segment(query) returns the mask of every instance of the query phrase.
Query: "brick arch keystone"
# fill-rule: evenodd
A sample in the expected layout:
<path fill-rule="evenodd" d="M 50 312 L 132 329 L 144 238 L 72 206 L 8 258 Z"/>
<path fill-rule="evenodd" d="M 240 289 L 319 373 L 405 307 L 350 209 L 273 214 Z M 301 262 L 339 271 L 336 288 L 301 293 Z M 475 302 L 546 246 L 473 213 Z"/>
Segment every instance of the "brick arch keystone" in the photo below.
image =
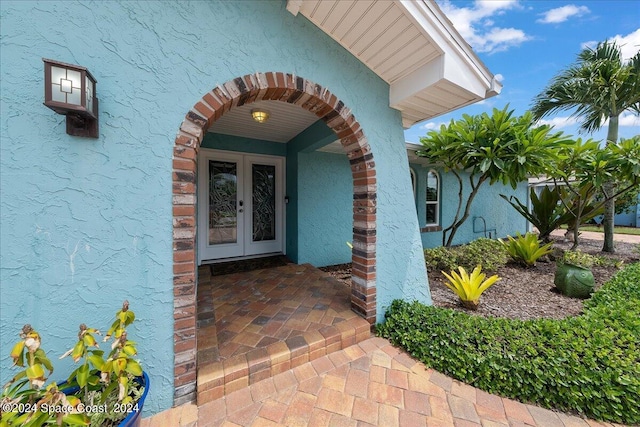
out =
<path fill-rule="evenodd" d="M 204 95 L 187 114 L 175 139 L 172 170 L 174 311 L 174 406 L 196 399 L 196 284 L 197 276 L 196 253 L 196 176 L 197 154 L 205 133 L 211 124 L 232 108 L 260 100 L 280 101 L 296 105 L 317 115 L 336 133 L 348 157 L 351 166 L 353 181 L 353 234 L 351 302 L 352 309 L 373 324 L 376 317 L 376 177 L 375 163 L 367 140 L 358 122 L 344 103 L 327 89 L 306 79 L 290 74 L 278 72 L 248 74 L 218 86 Z"/>

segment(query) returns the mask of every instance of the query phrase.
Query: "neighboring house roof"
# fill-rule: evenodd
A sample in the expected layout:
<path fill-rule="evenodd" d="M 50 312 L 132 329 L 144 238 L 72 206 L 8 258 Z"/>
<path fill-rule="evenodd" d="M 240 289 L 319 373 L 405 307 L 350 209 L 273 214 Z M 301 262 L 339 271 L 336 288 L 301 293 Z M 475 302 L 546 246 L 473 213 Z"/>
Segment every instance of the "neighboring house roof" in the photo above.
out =
<path fill-rule="evenodd" d="M 407 152 L 408 159 L 410 163 L 425 165 L 433 166 L 435 164 L 425 157 L 419 156 L 415 153 L 423 148 L 422 144 L 408 141 L 405 141 L 405 144 Z"/>
<path fill-rule="evenodd" d="M 287 10 L 296 16 L 299 12 L 335 40 L 390 85 L 390 107 L 402 112 L 403 127 L 407 128 L 418 122 L 432 118 L 498 94 L 503 88 L 456 30 L 435 2 L 422 0 L 404 1 L 375 0 L 371 1 L 343 0 L 339 1 L 317 0 L 287 0 Z"/>

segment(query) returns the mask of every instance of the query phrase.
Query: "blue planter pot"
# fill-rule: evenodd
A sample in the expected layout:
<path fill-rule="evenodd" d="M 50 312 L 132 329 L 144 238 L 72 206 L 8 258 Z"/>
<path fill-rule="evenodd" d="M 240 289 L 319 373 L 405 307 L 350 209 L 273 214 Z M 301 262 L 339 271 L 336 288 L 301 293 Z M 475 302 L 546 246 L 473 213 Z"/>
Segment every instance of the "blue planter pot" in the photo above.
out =
<path fill-rule="evenodd" d="M 142 377 L 137 378 L 138 382 L 145 387 L 142 395 L 138 401 L 138 411 L 130 412 L 127 417 L 119 423 L 119 427 L 137 427 L 140 425 L 143 406 L 145 400 L 149 389 L 149 379 L 145 371 Z"/>
<path fill-rule="evenodd" d="M 138 410 L 130 412 L 118 425 L 118 427 L 139 427 L 141 420 L 141 415 L 144 403 L 149 390 L 150 381 L 145 371 L 142 376 L 135 379 L 139 384 L 144 385 L 144 391 L 140 398 L 137 402 Z M 71 387 L 65 388 L 66 381 L 64 382 L 58 383 L 58 388 L 67 395 L 74 394 L 80 387 Z"/>

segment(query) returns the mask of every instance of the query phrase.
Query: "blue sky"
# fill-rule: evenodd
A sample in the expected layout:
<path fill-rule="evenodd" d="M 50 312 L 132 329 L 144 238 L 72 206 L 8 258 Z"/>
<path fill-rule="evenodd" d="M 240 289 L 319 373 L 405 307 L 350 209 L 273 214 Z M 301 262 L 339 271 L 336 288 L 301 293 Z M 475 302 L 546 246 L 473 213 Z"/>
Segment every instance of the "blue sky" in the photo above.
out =
<path fill-rule="evenodd" d="M 502 108 L 507 104 L 519 115 L 530 108 L 533 98 L 544 89 L 553 76 L 574 62 L 580 50 L 586 46 L 593 46 L 600 41 L 615 39 L 623 48 L 623 55 L 630 57 L 640 50 L 640 4 L 638 0 L 536 1 L 501 0 L 465 1 L 451 1 L 437 0 L 439 5 L 460 33 L 471 46 L 490 71 L 499 78 L 504 86 L 500 95 L 453 112 L 418 124 L 405 131 L 405 140 L 415 143 L 430 130 L 439 128 L 440 124 L 461 118 L 463 113 L 474 115 L 496 108 Z M 556 129 L 577 137 L 605 140 L 606 136 L 606 127 L 593 134 L 579 134 L 575 121 L 569 117 L 572 112 L 562 112 L 548 118 L 545 122 L 554 125 Z M 640 134 L 640 118 L 627 113 L 620 118 L 619 136 L 627 138 Z"/>

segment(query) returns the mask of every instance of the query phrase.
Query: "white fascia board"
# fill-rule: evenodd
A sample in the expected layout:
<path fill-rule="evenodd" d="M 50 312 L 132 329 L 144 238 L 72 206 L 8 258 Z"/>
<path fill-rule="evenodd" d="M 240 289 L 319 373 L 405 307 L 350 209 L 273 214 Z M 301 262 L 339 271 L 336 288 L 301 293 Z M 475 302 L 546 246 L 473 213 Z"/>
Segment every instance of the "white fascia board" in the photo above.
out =
<path fill-rule="evenodd" d="M 425 35 L 431 39 L 442 53 L 443 60 L 435 65 L 442 68 L 440 78 L 444 78 L 483 99 L 499 94 L 503 86 L 495 78 L 460 35 L 435 3 L 431 1 L 415 0 L 402 0 L 397 3 L 405 11 L 405 15 L 424 31 Z M 391 105 L 398 105 L 403 98 L 399 97 L 408 93 L 407 87 L 409 83 L 416 80 L 415 73 L 425 68 L 429 70 L 428 64 L 399 81 L 395 82 L 390 89 Z M 413 93 L 418 92 L 426 86 L 419 87 Z M 433 78 L 432 74 L 427 78 Z"/>
<path fill-rule="evenodd" d="M 286 8 L 293 16 L 297 16 L 299 12 L 302 5 L 302 0 L 287 0 Z"/>

